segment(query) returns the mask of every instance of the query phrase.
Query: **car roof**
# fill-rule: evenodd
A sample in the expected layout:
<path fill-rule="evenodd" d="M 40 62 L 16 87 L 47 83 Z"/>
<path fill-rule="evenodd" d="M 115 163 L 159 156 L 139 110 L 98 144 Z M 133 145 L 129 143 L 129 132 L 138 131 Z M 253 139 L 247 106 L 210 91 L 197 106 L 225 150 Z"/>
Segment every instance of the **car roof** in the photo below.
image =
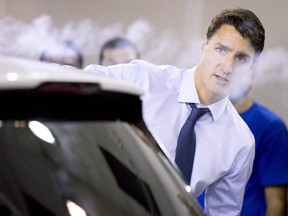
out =
<path fill-rule="evenodd" d="M 5 120 L 34 120 L 38 119 L 47 120 L 65 120 L 69 121 L 80 120 L 88 121 L 113 120 L 121 120 L 129 122 L 134 122 L 141 121 L 142 117 L 142 103 L 140 97 L 143 93 L 143 90 L 137 86 L 130 83 L 105 77 L 89 72 L 76 69 L 70 66 L 65 66 L 56 64 L 18 57 L 0 56 L 0 100 L 2 104 L 0 111 L 0 119 Z"/>
<path fill-rule="evenodd" d="M 144 92 L 143 89 L 139 87 L 128 82 L 122 81 L 117 80 L 105 77 L 89 72 L 82 70 L 77 69 L 71 66 L 65 65 L 61 65 L 53 63 L 43 62 L 36 60 L 26 58 L 10 56 L 6 56 L 2 55 L 0 58 L 0 89 L 33 88 L 45 82 L 66 82 L 89 83 L 95 83 L 99 84 L 102 90 L 119 92 L 137 95 L 141 96 Z"/>

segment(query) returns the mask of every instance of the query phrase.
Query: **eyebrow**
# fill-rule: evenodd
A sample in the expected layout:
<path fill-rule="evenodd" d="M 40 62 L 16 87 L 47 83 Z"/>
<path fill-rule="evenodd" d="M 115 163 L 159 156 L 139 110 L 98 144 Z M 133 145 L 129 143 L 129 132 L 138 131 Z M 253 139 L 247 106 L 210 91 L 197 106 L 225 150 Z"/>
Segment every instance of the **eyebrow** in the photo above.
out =
<path fill-rule="evenodd" d="M 235 55 L 237 56 L 246 57 L 247 58 L 251 58 L 251 56 L 246 53 L 242 52 L 239 52 Z M 220 43 L 218 43 L 216 44 L 227 51 L 232 51 L 232 49 L 231 48 Z"/>
<path fill-rule="evenodd" d="M 231 48 L 220 43 L 217 43 L 217 45 L 224 49 L 228 51 L 229 51 L 233 50 Z"/>
<path fill-rule="evenodd" d="M 251 56 L 245 53 L 241 52 L 240 52 L 236 54 L 238 55 L 236 56 L 240 57 L 244 57 L 248 59 L 252 58 L 251 57 Z"/>

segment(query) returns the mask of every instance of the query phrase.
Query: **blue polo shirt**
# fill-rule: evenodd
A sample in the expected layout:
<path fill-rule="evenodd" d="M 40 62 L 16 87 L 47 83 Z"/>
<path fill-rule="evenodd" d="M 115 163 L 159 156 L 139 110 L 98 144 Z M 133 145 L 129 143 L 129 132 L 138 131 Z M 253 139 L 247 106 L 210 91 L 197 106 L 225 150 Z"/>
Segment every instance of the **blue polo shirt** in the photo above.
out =
<path fill-rule="evenodd" d="M 266 208 L 266 204 L 264 190 L 265 186 L 282 185 L 288 184 L 288 134 L 286 125 L 280 117 L 270 110 L 255 101 L 252 107 L 248 110 L 240 114 L 241 116 L 247 124 L 254 135 L 255 139 L 256 148 L 252 174 L 246 186 L 244 199 L 242 209 L 241 216 L 265 216 Z M 198 199 L 199 203 L 204 207 L 204 192 Z"/>

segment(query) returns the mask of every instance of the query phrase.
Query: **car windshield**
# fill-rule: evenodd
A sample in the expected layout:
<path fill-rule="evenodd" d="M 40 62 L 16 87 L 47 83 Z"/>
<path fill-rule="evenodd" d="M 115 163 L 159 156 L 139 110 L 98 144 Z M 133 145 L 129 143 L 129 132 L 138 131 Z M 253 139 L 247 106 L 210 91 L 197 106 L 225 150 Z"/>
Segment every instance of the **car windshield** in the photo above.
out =
<path fill-rule="evenodd" d="M 144 131 L 132 124 L 119 121 L 97 121 L 93 122 L 81 121 L 67 122 L 55 121 L 2 121 L 0 129 L 0 153 L 2 162 L 0 166 L 1 176 L 1 184 L 5 186 L 5 190 L 1 189 L 0 200 L 13 213 L 22 212 L 21 203 L 27 203 L 37 215 L 63 215 L 76 213 L 75 207 L 71 209 L 71 203 L 81 209 L 84 215 L 95 215 L 90 212 L 100 212 L 104 215 L 165 215 L 159 206 L 157 200 L 166 200 L 161 194 L 167 193 L 160 184 L 164 184 L 158 176 L 157 170 L 151 168 L 151 159 L 154 166 L 159 166 L 156 155 L 162 152 L 149 141 Z M 35 215 L 28 211 L 28 215 Z M 143 143 L 138 146 L 134 143 Z M 162 162 L 165 163 L 165 156 Z M 151 150 L 156 154 L 151 154 Z"/>

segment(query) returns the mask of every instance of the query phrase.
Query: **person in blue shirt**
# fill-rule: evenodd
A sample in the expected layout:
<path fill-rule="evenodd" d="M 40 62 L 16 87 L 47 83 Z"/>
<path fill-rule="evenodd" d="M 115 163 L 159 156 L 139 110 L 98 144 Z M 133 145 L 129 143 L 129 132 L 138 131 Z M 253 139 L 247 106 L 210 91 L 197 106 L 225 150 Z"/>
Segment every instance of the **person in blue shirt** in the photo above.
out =
<path fill-rule="evenodd" d="M 229 97 L 238 112 L 250 128 L 255 138 L 256 150 L 252 173 L 250 178 L 246 186 L 241 216 L 270 216 L 274 215 L 281 216 L 287 216 L 287 211 L 288 207 L 287 202 L 288 174 L 288 135 L 287 128 L 284 121 L 277 114 L 261 104 L 253 100 L 250 95 L 250 91 L 252 87 L 254 74 L 252 71 L 251 73 L 244 76 L 236 83 L 231 92 Z M 203 207 L 204 204 L 203 194 L 198 199 Z"/>
<path fill-rule="evenodd" d="M 194 159 L 193 167 L 188 185 L 194 194 L 198 196 L 207 189 L 204 213 L 206 215 L 240 215 L 244 194 L 245 186 L 251 174 L 255 152 L 255 141 L 253 135 L 228 98 L 232 86 L 243 74 L 248 73 L 253 67 L 264 47 L 265 31 L 259 19 L 252 11 L 241 8 L 230 8 L 222 11 L 214 17 L 200 45 L 201 58 L 198 64 L 190 69 L 180 69 L 171 65 L 157 65 L 141 60 L 134 60 L 129 63 L 108 66 L 94 65 L 87 66 L 84 70 L 117 79 L 133 83 L 143 88 L 145 92 L 142 96 L 143 118 L 148 128 L 152 134 L 173 162 L 175 158 L 178 137 L 181 129 L 193 108 L 191 103 L 200 108 L 204 107 L 210 110 L 197 121 L 194 128 L 196 136 L 196 149 Z"/>
<path fill-rule="evenodd" d="M 252 72 L 250 76 L 244 77 L 239 82 L 231 93 L 229 97 L 236 109 L 254 134 L 256 147 L 255 158 L 252 173 L 246 187 L 241 216 L 268 216 L 272 215 L 287 216 L 287 199 L 288 177 L 288 133 L 287 128 L 283 120 L 274 112 L 252 99 L 249 94 L 252 84 L 254 74 Z"/>

